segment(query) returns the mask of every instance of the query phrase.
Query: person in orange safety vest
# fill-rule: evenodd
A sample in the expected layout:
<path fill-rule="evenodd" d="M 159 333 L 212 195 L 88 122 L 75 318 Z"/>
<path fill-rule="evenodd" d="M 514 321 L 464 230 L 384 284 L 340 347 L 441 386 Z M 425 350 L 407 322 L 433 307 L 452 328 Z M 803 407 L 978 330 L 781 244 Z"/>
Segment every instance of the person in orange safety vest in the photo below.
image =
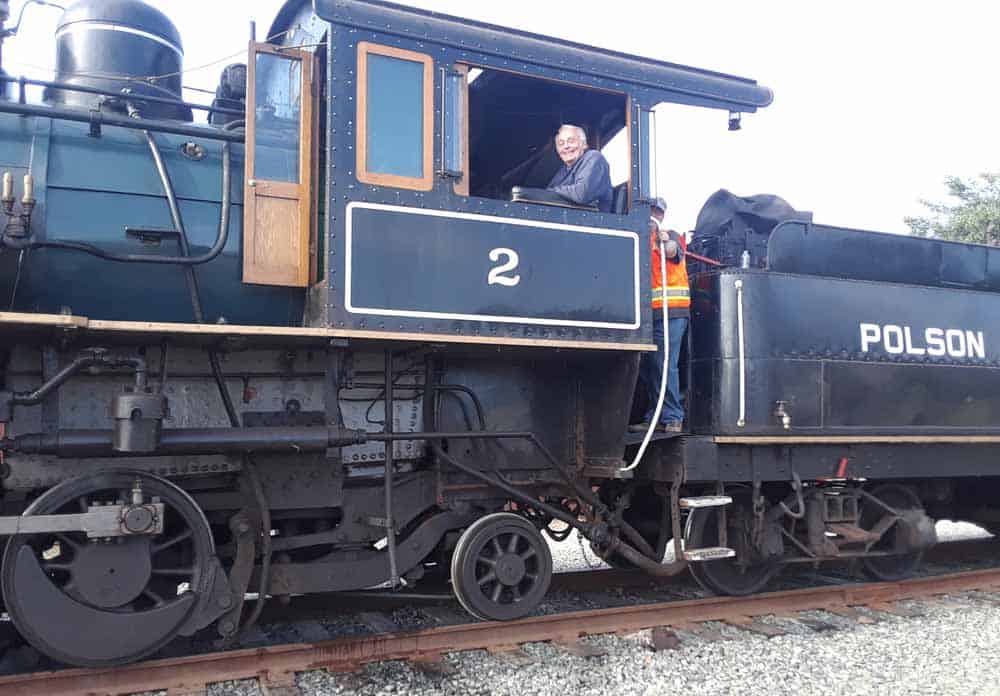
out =
<path fill-rule="evenodd" d="M 690 289 L 685 259 L 686 243 L 685 237 L 673 230 L 666 230 L 661 227 L 667 207 L 663 198 L 656 198 L 651 204 L 650 240 L 652 278 L 653 336 L 658 348 L 657 353 L 647 352 L 641 356 L 639 379 L 647 398 L 647 408 L 643 423 L 631 425 L 630 431 L 646 431 L 654 415 L 658 401 L 663 368 L 664 327 L 662 314 L 664 281 L 666 282 L 669 338 L 669 357 L 667 387 L 657 429 L 666 432 L 681 432 L 685 414 L 680 395 L 678 361 L 683 339 L 687 331 L 690 314 Z M 660 241 L 664 243 L 666 259 L 666 279 L 661 274 Z"/>

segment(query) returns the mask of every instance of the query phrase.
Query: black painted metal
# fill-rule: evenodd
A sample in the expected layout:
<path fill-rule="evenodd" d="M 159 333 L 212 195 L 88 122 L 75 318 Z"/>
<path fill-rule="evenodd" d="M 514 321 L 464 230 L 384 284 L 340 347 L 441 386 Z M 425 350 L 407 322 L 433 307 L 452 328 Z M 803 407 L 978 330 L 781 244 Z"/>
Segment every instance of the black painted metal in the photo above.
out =
<path fill-rule="evenodd" d="M 84 550 L 89 544 L 85 534 L 60 535 L 60 556 L 51 564 L 31 542 L 36 540 L 23 536 L 12 537 L 3 553 L 2 582 L 6 608 L 19 632 L 36 648 L 63 662 L 83 666 L 111 666 L 136 660 L 160 648 L 175 636 L 210 595 L 214 578 L 215 547 L 205 515 L 186 492 L 164 479 L 137 472 L 119 471 L 86 475 L 71 479 L 45 492 L 26 509 L 25 515 L 78 511 L 80 505 L 107 502 L 132 487 L 138 479 L 146 496 L 158 496 L 171 510 L 167 537 L 129 551 L 148 554 L 150 572 L 119 586 L 114 576 L 118 563 L 142 565 L 135 558 L 104 557 L 88 558 Z M 94 591 L 103 596 L 116 593 L 121 602 L 113 607 L 93 604 L 72 587 L 79 578 L 53 572 L 69 557 L 76 571 L 96 574 Z M 173 553 L 158 554 L 156 545 L 172 540 Z M 189 587 L 178 595 L 178 584 L 187 582 Z M 144 588 L 141 595 L 133 591 L 137 582 Z M 75 568 L 79 562 L 91 567 Z M 41 541 L 54 543 L 55 537 Z"/>
<path fill-rule="evenodd" d="M 343 329 L 373 332 L 422 334 L 614 344 L 650 344 L 649 284 L 648 254 L 640 253 L 639 267 L 604 255 L 605 245 L 583 240 L 584 232 L 556 250 L 546 247 L 544 262 L 536 254 L 556 227 L 566 225 L 630 233 L 642 240 L 647 231 L 648 210 L 637 204 L 644 196 L 642 181 L 648 133 L 640 132 L 640 111 L 664 101 L 750 112 L 771 103 L 771 92 L 750 80 L 698 70 L 381 2 L 319 1 L 315 13 L 330 21 L 327 88 L 332 97 L 328 130 L 327 252 L 326 303 L 309 308 L 310 321 Z M 456 194 L 452 177 L 436 177 L 429 192 L 379 185 L 359 185 L 355 171 L 357 146 L 356 77 L 359 42 L 386 45 L 431 56 L 435 63 L 433 96 L 435 113 L 441 113 L 441 72 L 459 64 L 481 66 L 486 72 L 479 80 L 512 79 L 575 90 L 578 103 L 607 102 L 591 125 L 602 139 L 626 126 L 626 104 L 631 110 L 632 169 L 635 173 L 622 191 L 633 204 L 626 215 L 508 202 L 490 186 L 545 185 L 544 180 L 470 181 L 472 196 Z M 373 313 L 349 296 L 347 285 L 356 277 L 348 219 L 362 206 L 390 206 L 409 212 L 409 220 L 380 225 L 368 251 L 367 264 L 379 263 L 377 277 L 401 280 L 367 289 L 381 307 L 405 306 L 404 314 Z M 495 246 L 463 249 L 460 262 L 446 264 L 456 232 L 429 234 L 412 220 L 431 211 L 447 211 L 452 217 L 447 226 L 471 228 L 477 220 L 494 228 L 478 241 L 461 238 L 472 246 L 496 239 Z M 518 253 L 521 263 L 509 275 L 520 274 L 523 288 L 489 285 L 488 273 L 505 262 L 504 248 Z M 638 321 L 621 322 L 623 285 L 637 275 L 640 283 Z M 548 145 L 560 121 L 526 122 L 534 150 Z M 279 33 L 307 14 L 304 2 L 287 2 L 273 30 Z M 480 173 L 487 148 L 473 137 L 471 170 Z M 514 237 L 491 218 L 515 219 L 529 225 Z M 541 320 L 519 323 L 511 320 L 511 307 L 527 308 Z M 495 307 L 501 311 L 479 316 L 464 305 Z M 434 146 L 432 171 L 443 171 L 440 148 Z M 443 137 L 441 118 L 433 121 L 435 144 Z M 477 80 L 470 91 L 470 109 L 475 107 L 478 92 Z M 417 317 L 411 305 L 419 301 L 428 313 Z M 586 322 L 593 317 L 611 316 L 613 321 Z M 437 306 L 459 307 L 457 311 L 438 311 Z M 497 250 L 498 258 L 491 266 L 489 252 Z M 585 319 L 560 323 L 566 315 Z M 393 270 L 385 273 L 385 258 Z"/>
<path fill-rule="evenodd" d="M 772 233 L 768 245 L 768 267 L 773 271 L 930 286 L 1000 292 L 1000 248 L 931 239 L 793 222 L 786 222 L 777 226 Z"/>
<path fill-rule="evenodd" d="M 363 589 L 388 581 L 386 555 L 384 551 L 353 551 L 345 553 L 335 553 L 324 559 L 309 563 L 283 563 L 272 566 L 271 591 L 276 595 Z M 401 539 L 398 546 L 398 566 L 401 574 L 405 574 L 424 560 L 448 531 L 466 527 L 476 518 L 471 514 L 454 512 L 445 512 L 432 516 L 418 525 L 405 539 Z"/>
<path fill-rule="evenodd" d="M 160 11 L 139 0 L 79 0 L 68 8 L 59 20 L 56 33 L 56 81 L 121 92 L 126 89 L 139 101 L 143 95 L 182 97 L 183 48 L 180 34 L 168 18 Z M 76 91 L 52 90 L 46 95 L 57 103 L 97 109 L 107 101 Z M 145 111 L 157 118 L 191 121 L 191 110 L 186 107 L 147 101 Z"/>
<path fill-rule="evenodd" d="M 333 428 L 299 427 L 295 428 L 228 428 L 172 429 L 163 431 L 160 444 L 155 454 L 208 454 L 224 452 L 251 452 L 292 453 L 312 451 L 324 451 L 329 447 L 364 443 L 368 438 L 364 432 Z M 112 446 L 114 432 L 97 430 L 63 430 L 51 435 L 24 435 L 3 443 L 10 443 L 10 449 L 30 454 L 54 454 L 61 457 L 104 457 L 115 456 Z"/>
<path fill-rule="evenodd" d="M 386 317 L 400 316 L 415 319 L 461 320 L 520 324 L 547 323 L 581 327 L 616 328 L 629 332 L 638 328 L 640 310 L 637 271 L 640 247 L 638 235 L 618 235 L 563 229 L 511 219 L 454 216 L 413 209 L 358 208 L 350 208 L 347 311 Z M 510 271 L 496 272 L 499 266 L 518 262 Z"/>
<path fill-rule="evenodd" d="M 693 383 L 690 420 L 694 432 L 708 434 L 949 434 L 1000 433 L 1000 320 L 994 310 L 996 298 L 990 293 L 751 271 L 727 271 L 697 277 L 693 309 Z M 739 425 L 740 391 L 739 282 L 742 286 L 746 396 L 746 423 Z M 787 431 L 776 413 L 780 401 L 792 420 Z"/>
<path fill-rule="evenodd" d="M 455 50 L 479 53 L 505 59 L 516 56 L 519 62 L 561 70 L 571 65 L 573 72 L 612 82 L 629 82 L 661 93 L 661 99 L 749 112 L 768 106 L 774 97 L 771 91 L 752 80 L 596 48 L 572 42 L 374 0 L 316 0 L 314 5 L 319 16 L 337 24 L 362 32 L 376 30 L 400 39 L 425 41 Z"/>
<path fill-rule="evenodd" d="M 643 470 L 651 480 L 669 482 L 678 467 L 683 468 L 686 483 L 711 482 L 791 481 L 795 472 L 804 481 L 838 477 L 875 480 L 930 479 L 972 480 L 987 476 L 1000 476 L 1000 444 L 912 443 L 827 443 L 784 445 L 716 444 L 711 437 L 690 436 L 655 443 Z"/>

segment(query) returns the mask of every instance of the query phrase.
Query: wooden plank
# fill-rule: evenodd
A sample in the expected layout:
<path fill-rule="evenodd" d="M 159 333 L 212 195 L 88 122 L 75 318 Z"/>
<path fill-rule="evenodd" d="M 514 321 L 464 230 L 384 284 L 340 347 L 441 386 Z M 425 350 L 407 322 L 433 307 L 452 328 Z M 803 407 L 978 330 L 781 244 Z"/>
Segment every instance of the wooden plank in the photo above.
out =
<path fill-rule="evenodd" d="M 303 274 L 308 268 L 299 265 L 301 237 L 298 233 L 301 226 L 300 201 L 272 195 L 255 195 L 248 192 L 246 210 L 254 228 L 248 228 L 244 240 L 244 283 L 297 287 Z"/>
<path fill-rule="evenodd" d="M 94 320 L 78 316 L 13 313 L 0 312 L 0 325 L 18 325 L 41 328 L 67 328 L 98 332 L 129 334 L 153 334 L 231 337 L 312 338 L 319 340 L 335 338 L 374 340 L 524 347 L 655 352 L 658 346 L 652 344 L 593 342 L 574 340 L 535 339 L 494 336 L 467 336 L 447 334 L 404 333 L 315 327 L 284 327 L 223 324 L 204 324 L 164 322 L 138 322 L 103 320 Z"/>
<path fill-rule="evenodd" d="M 86 317 L 67 315 L 39 314 L 10 312 L 0 312 L 0 324 L 33 326 L 59 328 L 86 328 L 89 321 Z"/>

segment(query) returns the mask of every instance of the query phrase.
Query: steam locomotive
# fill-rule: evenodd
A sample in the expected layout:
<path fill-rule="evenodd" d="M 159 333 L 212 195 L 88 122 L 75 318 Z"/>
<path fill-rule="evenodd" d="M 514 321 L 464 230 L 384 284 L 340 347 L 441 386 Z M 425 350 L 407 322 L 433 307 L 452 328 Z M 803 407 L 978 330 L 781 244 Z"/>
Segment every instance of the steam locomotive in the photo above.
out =
<path fill-rule="evenodd" d="M 994 249 L 822 226 L 804 217 L 768 222 L 749 203 L 700 226 L 694 243 L 722 263 L 693 275 L 692 329 L 681 360 L 689 414 L 684 435 L 656 434 L 647 447 L 627 431 L 640 355 L 654 350 L 647 221 L 655 187 L 655 106 L 667 102 L 729 112 L 731 123 L 771 103 L 771 91 L 749 80 L 371 0 L 289 0 L 243 63 L 226 67 L 211 106 L 183 101 L 182 38 L 166 16 L 139 0 L 79 0 L 65 9 L 55 36 L 57 69 L 51 82 L 7 77 L 0 106 L 3 229 L 0 258 L 0 533 L 7 537 L 0 576 L 5 611 L 27 642 L 58 661 L 87 667 L 123 664 L 152 654 L 178 636 L 209 630 L 228 640 L 257 619 L 265 599 L 370 588 L 401 591 L 443 578 L 469 613 L 486 620 L 517 619 L 538 607 L 553 574 L 546 534 L 559 542 L 575 530 L 608 562 L 668 577 L 688 569 L 712 592 L 756 593 L 787 563 L 849 560 L 876 578 L 905 577 L 936 540 L 933 520 L 945 516 L 996 524 L 994 461 L 1000 442 L 1000 327 L 989 311 L 1000 284 L 1000 252 Z M 580 124 L 597 150 L 619 145 L 627 167 L 610 212 L 577 206 L 544 190 L 560 163 L 551 142 L 562 123 Z M 30 87 L 45 88 L 40 103 L 26 98 Z"/>

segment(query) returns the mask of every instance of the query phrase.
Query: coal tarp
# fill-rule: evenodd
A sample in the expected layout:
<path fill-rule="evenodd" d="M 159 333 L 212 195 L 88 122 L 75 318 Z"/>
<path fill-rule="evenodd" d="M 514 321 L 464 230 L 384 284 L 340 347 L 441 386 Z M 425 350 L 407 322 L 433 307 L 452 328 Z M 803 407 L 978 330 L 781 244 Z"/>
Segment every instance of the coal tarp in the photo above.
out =
<path fill-rule="evenodd" d="M 812 213 L 795 210 L 786 200 L 772 194 L 761 194 L 743 197 L 722 188 L 710 196 L 699 213 L 690 248 L 694 253 L 714 259 L 727 265 L 739 265 L 744 251 L 749 251 L 751 267 L 766 267 L 768 237 L 773 229 L 782 222 L 789 221 L 812 222 Z M 706 265 L 689 259 L 689 268 L 695 273 L 708 269 Z"/>

